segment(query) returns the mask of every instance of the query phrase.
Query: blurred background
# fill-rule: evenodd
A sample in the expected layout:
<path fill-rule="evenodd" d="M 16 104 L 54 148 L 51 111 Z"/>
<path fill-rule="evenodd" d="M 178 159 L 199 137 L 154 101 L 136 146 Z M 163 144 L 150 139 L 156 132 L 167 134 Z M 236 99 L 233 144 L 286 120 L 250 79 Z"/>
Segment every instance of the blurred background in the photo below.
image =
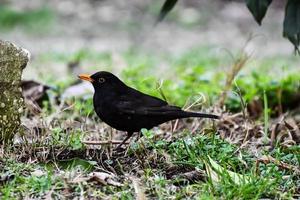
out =
<path fill-rule="evenodd" d="M 159 59 L 164 55 L 177 56 L 200 49 L 204 50 L 193 56 L 204 57 L 208 54 L 217 58 L 226 58 L 218 65 L 229 65 L 232 54 L 246 47 L 246 51 L 252 54 L 254 58 L 259 59 L 263 58 L 286 57 L 293 59 L 293 47 L 287 40 L 282 37 L 283 6 L 281 1 L 275 1 L 271 6 L 263 22 L 263 26 L 259 27 L 246 7 L 244 1 L 228 1 L 190 0 L 180 1 L 164 21 L 156 26 L 154 25 L 160 9 L 164 2 L 160 0 L 133 0 L 129 1 L 123 0 L 114 1 L 100 0 L 53 0 L 49 1 L 41 0 L 29 0 L 25 1 L 11 0 L 0 0 L 0 38 L 11 41 L 29 50 L 32 54 L 32 59 L 25 72 L 25 78 L 46 79 L 42 78 L 49 75 L 47 69 L 57 78 L 63 78 L 67 72 L 66 63 L 80 59 L 84 71 L 90 71 L 110 68 L 117 72 L 124 67 L 130 67 L 130 63 L 123 60 L 122 55 L 134 51 L 149 57 L 158 57 L 155 72 L 162 76 L 164 69 L 169 70 L 173 67 L 164 59 Z"/>
<path fill-rule="evenodd" d="M 79 96 L 86 92 L 91 95 L 92 88 L 88 83 L 84 83 L 79 87 L 69 89 L 69 87 L 78 83 L 77 77 L 78 73 L 92 73 L 102 70 L 107 70 L 117 74 L 130 85 L 156 96 L 160 96 L 156 89 L 158 84 L 163 83 L 162 87 L 174 104 L 185 105 L 188 98 L 200 92 L 214 100 L 218 99 L 223 90 L 229 72 L 234 74 L 232 66 L 246 54 L 250 56 L 238 72 L 236 78 L 246 100 L 251 102 L 257 95 L 261 97 L 263 90 L 273 90 L 286 82 L 291 82 L 289 76 L 299 72 L 299 58 L 294 55 L 294 47 L 288 40 L 282 37 L 282 24 L 284 16 L 284 1 L 274 1 L 267 13 L 262 26 L 258 26 L 243 1 L 207 0 L 190 0 L 180 1 L 161 23 L 155 24 L 156 20 L 164 1 L 158 0 L 133 0 L 129 2 L 124 0 L 113 1 L 101 0 L 53 0 L 49 1 L 41 0 L 20 1 L 16 0 L 1 0 L 0 15 L 0 39 L 11 41 L 31 51 L 31 60 L 24 72 L 23 78 L 35 80 L 57 89 L 58 93 L 68 97 Z M 238 97 L 234 94 L 230 94 L 234 102 L 227 105 L 231 108 L 240 108 Z M 295 85 L 290 92 L 299 86 Z M 299 78 L 293 76 L 292 81 Z"/>
<path fill-rule="evenodd" d="M 164 1 L 158 0 L 128 0 L 84 0 L 29 0 L 25 1 L 11 0 L 0 0 L 0 39 L 8 40 L 31 51 L 31 60 L 24 72 L 23 79 L 28 80 L 32 79 L 54 88 L 56 93 L 65 97 L 81 96 L 86 93 L 90 96 L 92 92 L 91 84 L 83 83 L 78 87 L 70 88 L 80 82 L 77 78 L 78 73 L 92 73 L 102 70 L 108 70 L 120 76 L 126 83 L 152 95 L 161 96 L 156 88 L 163 82 L 162 88 L 171 103 L 184 106 L 188 98 L 201 93 L 213 101 L 217 100 L 225 88 L 226 77 L 235 74 L 232 67 L 246 54 L 250 56 L 237 72 L 236 80 L 246 101 L 251 101 L 258 96 L 261 100 L 263 90 L 270 91 L 269 97 L 274 97 L 276 90 L 284 84 L 299 80 L 294 75 L 299 73 L 299 57 L 294 55 L 294 47 L 288 40 L 282 37 L 282 24 L 284 16 L 284 1 L 274 1 L 269 9 L 261 27 L 256 23 L 243 1 L 207 0 L 190 0 L 180 1 L 161 23 L 155 24 Z M 239 97 L 231 91 L 229 95 L 230 103 L 226 106 L 236 111 L 241 108 Z M 296 81 L 289 91 L 290 94 L 298 87 Z"/>

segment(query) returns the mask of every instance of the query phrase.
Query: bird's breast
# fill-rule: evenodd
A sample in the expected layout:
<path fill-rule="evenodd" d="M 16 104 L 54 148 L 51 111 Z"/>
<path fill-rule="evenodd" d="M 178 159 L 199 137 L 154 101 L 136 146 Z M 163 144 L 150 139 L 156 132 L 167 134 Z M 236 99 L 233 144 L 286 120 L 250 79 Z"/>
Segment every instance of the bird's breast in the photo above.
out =
<path fill-rule="evenodd" d="M 131 116 L 128 116 L 121 113 L 119 111 L 115 106 L 116 105 L 113 100 L 106 101 L 105 99 L 101 99 L 103 100 L 94 101 L 94 108 L 96 113 L 101 120 L 112 127 L 119 130 L 127 130 L 123 128 L 126 127 L 128 123 L 128 119 L 129 121 L 131 120 Z"/>

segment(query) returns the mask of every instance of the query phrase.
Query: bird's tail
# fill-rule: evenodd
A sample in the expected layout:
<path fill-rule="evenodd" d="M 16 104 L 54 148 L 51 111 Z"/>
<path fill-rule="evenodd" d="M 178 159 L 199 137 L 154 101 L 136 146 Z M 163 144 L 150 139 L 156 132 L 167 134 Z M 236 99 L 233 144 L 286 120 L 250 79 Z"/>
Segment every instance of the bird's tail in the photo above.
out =
<path fill-rule="evenodd" d="M 184 116 L 185 117 L 197 117 L 204 118 L 219 119 L 220 117 L 220 116 L 212 114 L 201 113 L 191 112 L 183 112 L 185 113 Z"/>

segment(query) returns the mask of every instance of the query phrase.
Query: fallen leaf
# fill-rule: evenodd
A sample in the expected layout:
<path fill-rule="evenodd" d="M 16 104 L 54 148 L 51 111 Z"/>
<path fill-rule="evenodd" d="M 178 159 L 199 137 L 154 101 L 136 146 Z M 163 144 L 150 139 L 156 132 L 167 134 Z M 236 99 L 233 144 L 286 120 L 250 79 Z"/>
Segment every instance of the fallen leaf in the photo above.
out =
<path fill-rule="evenodd" d="M 283 162 L 276 159 L 271 156 L 267 155 L 264 155 L 258 159 L 257 162 L 261 162 L 265 164 L 272 163 L 276 164 L 279 168 L 285 169 L 287 170 L 294 171 L 295 173 L 300 175 L 300 168 Z"/>
<path fill-rule="evenodd" d="M 8 172 L 0 174 L 0 184 L 1 184 L 5 182 L 12 181 L 10 180 L 14 179 L 15 175 L 11 172 Z"/>
<path fill-rule="evenodd" d="M 256 98 L 252 98 L 254 99 L 248 103 L 247 108 L 248 111 L 250 116 L 255 119 L 259 117 L 259 115 L 260 117 L 263 111 L 263 104 L 261 100 L 257 97 L 254 97 Z"/>
<path fill-rule="evenodd" d="M 78 183 L 91 181 L 95 181 L 103 185 L 110 185 L 119 187 L 123 186 L 123 184 L 117 181 L 117 177 L 113 174 L 106 173 L 102 172 L 93 172 L 89 174 L 87 175 L 89 176 L 79 176 L 74 179 L 71 181 L 68 182 L 73 183 Z"/>
<path fill-rule="evenodd" d="M 21 82 L 22 94 L 25 100 L 25 103 L 27 107 L 32 113 L 36 114 L 41 112 L 41 108 L 43 107 L 43 101 L 48 101 L 49 99 L 47 92 L 51 87 L 35 81 L 31 80 L 24 80 Z"/>
<path fill-rule="evenodd" d="M 37 169 L 31 173 L 31 175 L 39 177 L 42 176 L 46 174 L 45 172 L 39 169 Z"/>
<path fill-rule="evenodd" d="M 285 120 L 284 123 L 286 127 L 289 131 L 291 135 L 293 140 L 297 143 L 300 143 L 300 132 L 299 127 L 298 127 L 296 122 L 294 121 L 296 120 L 290 119 L 289 120 Z"/>
<path fill-rule="evenodd" d="M 183 178 L 191 182 L 203 181 L 204 180 L 207 178 L 205 174 L 205 172 L 200 169 L 197 169 L 195 170 L 181 174 L 181 175 L 178 177 Z"/>
<path fill-rule="evenodd" d="M 252 179 L 248 176 L 236 173 L 231 171 L 224 168 L 218 164 L 208 156 L 209 160 L 209 162 L 208 164 L 205 160 L 206 171 L 208 175 L 212 180 L 213 182 L 218 183 L 222 178 L 222 174 L 227 174 L 235 184 L 239 185 L 242 184 L 246 184 L 250 182 L 251 180 Z"/>
<path fill-rule="evenodd" d="M 117 179 L 115 175 L 102 172 L 93 172 L 89 174 L 89 176 L 90 180 L 94 180 L 104 185 L 111 185 L 119 187 L 120 187 L 124 185 L 120 183 L 115 180 L 116 179 Z"/>
<path fill-rule="evenodd" d="M 131 180 L 135 191 L 136 197 L 135 199 L 138 200 L 146 200 L 146 196 L 144 192 L 144 189 L 141 187 L 139 182 L 137 178 L 132 176 L 129 176 L 130 181 Z"/>

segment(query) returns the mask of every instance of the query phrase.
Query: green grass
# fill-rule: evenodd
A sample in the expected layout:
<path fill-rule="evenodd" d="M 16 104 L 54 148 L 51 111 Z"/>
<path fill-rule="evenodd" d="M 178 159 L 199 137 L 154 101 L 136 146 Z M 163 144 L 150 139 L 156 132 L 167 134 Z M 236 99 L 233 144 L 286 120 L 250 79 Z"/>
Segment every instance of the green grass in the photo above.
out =
<path fill-rule="evenodd" d="M 19 27 L 23 29 L 32 33 L 34 33 L 38 32 L 39 33 L 43 31 L 41 30 L 47 30 L 47 29 L 53 20 L 54 19 L 54 15 L 52 11 L 47 8 L 40 8 L 35 10 L 31 10 L 19 11 L 13 9 L 6 6 L 1 6 L 0 9 L 0 28 L 7 31 L 14 28 Z"/>
<path fill-rule="evenodd" d="M 94 113 L 91 98 L 75 98 L 66 99 L 68 109 L 61 112 L 57 106 L 45 108 L 40 118 L 46 125 L 39 134 L 26 135 L 19 140 L 29 137 L 24 144 L 6 147 L 4 155 L 0 160 L 0 191 L 2 199 L 19 199 L 28 196 L 32 198 L 40 198 L 50 194 L 57 199 L 67 196 L 71 198 L 78 198 L 82 195 L 87 198 L 135 199 L 136 193 L 128 174 L 137 178 L 142 191 L 147 197 L 155 199 L 259 199 L 264 198 L 279 199 L 299 198 L 300 178 L 294 171 L 280 168 L 274 163 L 256 163 L 260 156 L 224 140 L 211 123 L 203 123 L 192 135 L 190 126 L 194 121 L 188 120 L 183 123 L 184 127 L 174 132 L 171 138 L 156 135 L 157 132 L 170 133 L 172 129 L 167 127 L 151 130 L 142 130 L 143 138 L 130 146 L 127 155 L 110 155 L 109 146 L 93 148 L 82 143 L 83 139 L 108 140 L 111 130 L 101 123 Z M 208 108 L 217 102 L 225 84 L 226 76 L 224 72 L 229 70 L 230 63 L 225 56 L 218 56 L 208 47 L 194 48 L 177 56 L 166 54 L 162 55 L 131 49 L 118 55 L 125 66 L 120 73 L 121 78 L 128 84 L 146 93 L 161 97 L 162 92 L 170 103 L 181 106 L 192 104 L 195 100 L 204 97 L 206 101 L 192 108 L 196 110 Z M 290 104 L 293 94 L 299 92 L 300 78 L 299 74 L 295 73 L 296 60 L 279 57 L 255 61 L 257 66 L 252 66 L 252 62 L 248 63 L 236 78 L 236 83 L 246 104 L 257 98 L 264 102 L 269 101 L 264 111 L 268 111 L 268 118 L 262 114 L 253 122 L 258 125 L 265 123 L 266 128 L 272 124 L 272 118 L 277 116 L 276 106 L 280 103 L 284 106 Z M 84 49 L 73 54 L 62 54 L 54 52 L 40 56 L 33 61 L 32 66 L 33 70 L 41 70 L 39 66 L 44 63 L 66 64 L 71 61 L 80 61 L 82 68 L 89 73 L 100 69 L 118 71 L 117 63 L 110 52 L 100 53 Z M 262 147 L 260 154 L 267 155 L 292 166 L 300 166 L 300 145 L 282 146 L 277 142 L 272 151 Z M 77 79 L 73 75 L 57 77 L 56 68 L 43 72 L 41 78 L 56 89 L 51 92 L 51 98 L 55 99 Z M 71 182 L 78 176 L 87 177 L 90 172 L 103 171 L 114 171 L 123 185 L 119 186 L 103 185 L 96 181 Z M 237 88 L 233 85 L 226 101 L 227 111 L 241 112 L 240 96 L 236 95 Z M 213 168 L 209 158 L 215 161 L 224 170 L 216 172 L 219 178 L 210 177 L 207 172 L 209 166 Z M 199 179 L 192 180 L 181 176 L 192 171 L 204 172 Z M 285 68 L 279 78 L 273 67 L 279 63 Z M 247 180 L 238 184 L 230 176 L 230 172 Z M 163 83 L 159 90 L 156 86 L 162 77 Z M 236 128 L 232 127 L 232 134 L 241 134 Z M 9 177 L 7 173 L 12 175 L 7 181 L 1 177 Z M 281 72 L 280 66 L 275 70 Z M 38 175 L 36 171 L 43 171 Z M 54 116 L 50 121 L 49 116 Z M 277 94 L 281 91 L 281 97 Z M 243 123 L 237 125 L 242 127 Z"/>
<path fill-rule="evenodd" d="M 299 178 L 290 171 L 283 171 L 273 164 L 259 164 L 260 175 L 256 174 L 255 157 L 245 151 L 237 151 L 237 146 L 232 145 L 216 136 L 208 135 L 200 135 L 192 137 L 187 135 L 171 143 L 163 141 L 153 141 L 151 137 L 147 137 L 146 146 L 150 145 L 151 149 L 144 153 L 138 149 L 129 152 L 129 157 L 133 157 L 137 154 L 142 157 L 146 157 L 154 153 L 159 158 L 164 158 L 166 154 L 170 156 L 168 163 L 163 159 L 154 160 L 149 157 L 144 166 L 139 166 L 141 171 L 138 173 L 143 174 L 140 179 L 141 180 L 147 196 L 163 199 L 171 197 L 178 198 L 207 199 L 223 198 L 226 199 L 257 199 L 266 197 L 271 198 L 280 198 L 287 199 L 292 196 L 295 191 L 299 186 Z M 84 160 L 51 161 L 57 163 L 51 167 L 41 164 L 24 164 L 11 159 L 1 160 L 6 166 L 0 170 L 1 175 L 9 173 L 14 174 L 13 179 L 4 184 L 0 191 L 1 191 L 3 199 L 9 199 L 23 197 L 27 195 L 34 197 L 42 196 L 51 190 L 55 190 L 57 195 L 68 189 L 72 196 L 79 196 L 82 191 L 95 191 L 99 190 L 99 185 L 95 183 L 91 182 L 79 184 L 65 183 L 63 177 L 69 179 L 74 170 L 78 172 L 82 175 L 86 175 L 91 170 L 90 166 L 101 167 L 96 162 L 90 163 Z M 205 170 L 205 162 L 209 156 L 225 169 L 247 176 L 251 177 L 251 181 L 237 185 L 226 173 L 220 173 L 221 181 L 215 184 L 213 180 L 190 182 L 181 178 L 170 179 L 165 176 L 170 165 L 182 168 L 193 168 Z M 110 186 L 100 187 L 101 192 L 97 196 L 104 196 L 109 195 L 116 198 L 132 199 L 135 193 L 129 182 L 120 188 Z M 270 154 L 279 160 L 296 166 L 299 165 L 296 154 L 291 153 L 287 154 L 278 148 L 274 153 Z M 42 170 L 44 174 L 40 176 L 32 175 L 33 172 L 38 169 Z M 62 172 L 67 174 L 65 176 L 58 176 L 58 168 Z M 287 179 L 281 179 L 286 175 L 291 176 Z M 125 163 L 123 167 L 126 168 L 129 163 Z M 170 190 L 173 186 L 177 190 Z"/>
<path fill-rule="evenodd" d="M 226 142 L 218 137 L 200 135 L 193 137 L 187 136 L 168 144 L 163 141 L 153 141 L 153 150 L 146 152 L 149 154 L 154 151 L 158 154 L 157 156 L 163 158 L 166 154 L 170 155 L 172 166 L 184 168 L 193 167 L 200 169 L 205 170 L 205 161 L 208 155 L 225 169 L 230 170 L 243 175 L 251 177 L 251 181 L 243 183 L 238 185 L 225 173 L 220 174 L 221 180 L 217 183 L 212 180 L 204 181 L 189 182 L 188 180 L 172 179 L 166 177 L 169 163 L 165 163 L 161 158 L 154 163 L 150 160 L 145 162 L 150 166 L 141 169 L 143 174 L 140 180 L 143 182 L 147 196 L 163 199 L 171 197 L 178 198 L 207 199 L 223 198 L 224 199 L 245 199 L 274 198 L 279 198 L 288 199 L 299 186 L 299 177 L 292 175 L 292 172 L 284 171 L 280 170 L 276 165 L 272 164 L 265 165 L 260 163 L 259 167 L 260 175 L 256 175 L 255 164 L 256 158 L 244 151 L 238 152 L 237 147 Z M 63 173 L 71 173 L 75 170 L 79 171 L 82 175 L 87 174 L 86 168 L 75 168 L 78 166 L 87 165 L 84 161 L 70 160 L 63 163 L 57 161 L 54 168 L 43 168 L 41 164 L 24 164 L 16 162 L 12 160 L 5 160 L 5 167 L 1 169 L 1 175 L 8 171 L 12 174 L 14 174 L 14 178 L 2 187 L 1 191 L 3 199 L 17 198 L 26 195 L 33 197 L 42 196 L 52 189 L 59 193 L 63 192 L 66 188 L 63 177 L 56 175 L 58 167 Z M 125 184 L 122 188 L 109 186 L 101 187 L 101 195 L 111 195 L 111 197 L 129 199 L 134 196 L 134 191 L 130 184 Z M 68 188 L 74 197 L 80 195 L 80 190 L 99 190 L 98 185 L 94 183 L 88 182 L 90 184 L 68 184 Z M 299 164 L 295 155 L 291 154 L 286 155 L 278 149 L 274 154 L 277 159 L 293 164 Z M 44 170 L 44 174 L 39 176 L 29 174 L 38 169 Z M 290 175 L 289 179 L 281 179 L 285 175 Z M 140 152 L 140 157 L 148 156 Z M 170 186 L 176 188 L 176 190 L 169 190 Z M 134 157 L 134 151 L 128 155 Z M 72 166 L 71 168 L 65 166 Z"/>

